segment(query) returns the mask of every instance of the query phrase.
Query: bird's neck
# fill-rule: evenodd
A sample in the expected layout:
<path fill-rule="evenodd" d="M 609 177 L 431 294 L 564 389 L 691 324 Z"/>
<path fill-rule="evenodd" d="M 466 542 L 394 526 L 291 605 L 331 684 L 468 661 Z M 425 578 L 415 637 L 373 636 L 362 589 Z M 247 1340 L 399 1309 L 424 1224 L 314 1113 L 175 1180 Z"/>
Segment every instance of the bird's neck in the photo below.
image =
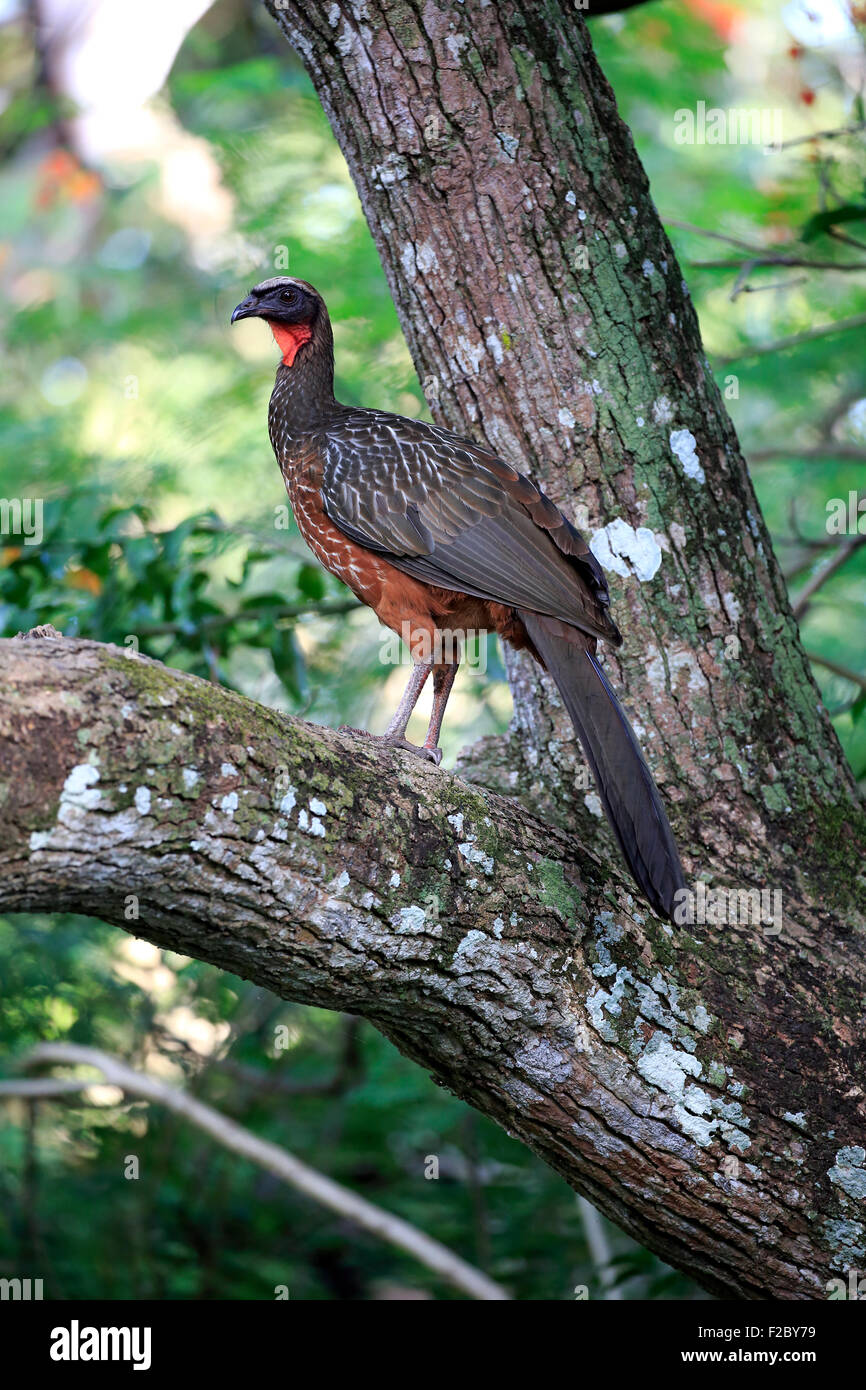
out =
<path fill-rule="evenodd" d="M 334 396 L 334 361 L 333 338 L 330 323 L 326 315 L 322 315 L 311 328 L 305 325 L 288 326 L 268 321 L 281 354 L 272 400 L 272 407 L 278 405 L 283 428 L 292 436 L 303 434 L 323 421 L 337 406 Z"/>

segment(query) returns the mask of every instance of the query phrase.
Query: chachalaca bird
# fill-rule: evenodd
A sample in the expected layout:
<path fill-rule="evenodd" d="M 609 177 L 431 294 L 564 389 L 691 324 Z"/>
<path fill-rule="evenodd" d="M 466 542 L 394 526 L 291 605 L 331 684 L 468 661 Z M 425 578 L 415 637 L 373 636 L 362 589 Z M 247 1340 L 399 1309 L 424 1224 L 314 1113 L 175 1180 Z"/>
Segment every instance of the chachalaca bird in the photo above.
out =
<path fill-rule="evenodd" d="M 456 652 L 443 659 L 443 633 L 492 630 L 516 648 L 526 648 L 556 682 L 594 776 L 597 791 L 634 878 L 655 910 L 670 917 L 676 892 L 684 886 L 677 849 L 661 800 L 627 719 L 594 655 L 599 637 L 619 646 L 623 640 L 609 613 L 609 593 L 603 571 L 585 541 L 553 502 L 532 482 L 487 449 L 446 429 L 383 411 L 342 405 L 335 400 L 333 337 L 325 301 L 309 283 L 290 277 L 277 277 L 260 282 L 234 310 L 231 321 L 258 316 L 269 324 L 282 356 L 269 406 L 269 434 L 300 532 L 313 553 L 395 632 L 425 635 L 403 697 L 381 740 L 440 762 L 439 731 L 457 669 Z M 409 718 L 431 670 L 434 694 L 429 728 L 421 749 L 404 739 Z"/>

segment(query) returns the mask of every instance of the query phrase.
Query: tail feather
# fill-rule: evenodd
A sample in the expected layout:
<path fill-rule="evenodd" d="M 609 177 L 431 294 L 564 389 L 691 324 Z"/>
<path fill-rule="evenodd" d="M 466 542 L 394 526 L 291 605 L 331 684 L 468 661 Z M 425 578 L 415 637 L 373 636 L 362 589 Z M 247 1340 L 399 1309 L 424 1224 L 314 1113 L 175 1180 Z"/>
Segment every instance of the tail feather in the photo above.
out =
<path fill-rule="evenodd" d="M 555 634 L 540 616 L 523 610 L 520 615 L 534 645 L 561 694 L 594 776 L 597 791 L 634 879 L 655 911 L 672 918 L 676 892 L 685 887 L 678 852 L 661 799 L 625 713 L 593 655 L 578 641 Z"/>

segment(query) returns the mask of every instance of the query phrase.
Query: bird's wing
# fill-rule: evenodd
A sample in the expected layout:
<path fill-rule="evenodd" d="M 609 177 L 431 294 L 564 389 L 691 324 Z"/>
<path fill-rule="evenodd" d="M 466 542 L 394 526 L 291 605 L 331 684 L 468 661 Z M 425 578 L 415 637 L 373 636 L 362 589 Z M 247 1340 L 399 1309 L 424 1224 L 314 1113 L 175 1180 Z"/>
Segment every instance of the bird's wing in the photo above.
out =
<path fill-rule="evenodd" d="M 388 558 L 397 568 L 431 584 L 556 618 L 619 645 L 621 638 L 609 614 L 609 596 L 604 573 L 582 537 L 550 500 L 529 480 L 487 450 L 448 431 L 382 412 L 351 410 L 327 437 L 322 488 L 325 512 L 351 540 Z"/>

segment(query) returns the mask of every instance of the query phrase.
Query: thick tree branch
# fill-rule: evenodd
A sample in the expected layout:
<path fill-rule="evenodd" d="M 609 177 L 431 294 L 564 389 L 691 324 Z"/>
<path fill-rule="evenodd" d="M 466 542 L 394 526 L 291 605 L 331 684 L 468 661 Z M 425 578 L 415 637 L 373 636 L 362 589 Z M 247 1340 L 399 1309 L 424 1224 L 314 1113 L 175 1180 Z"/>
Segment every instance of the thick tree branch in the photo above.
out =
<path fill-rule="evenodd" d="M 51 638 L 1 643 L 0 763 L 4 770 L 0 867 L 0 909 L 89 912 L 162 946 L 218 964 L 290 999 L 363 1014 L 442 1083 L 521 1137 L 621 1226 L 715 1290 L 745 1297 L 819 1297 L 834 1268 L 856 1259 L 865 1173 L 847 1163 L 862 1135 L 863 1107 L 857 1032 L 864 987 L 862 941 L 845 915 L 835 919 L 803 902 L 799 864 L 777 865 L 791 896 L 777 925 L 731 920 L 698 928 L 670 928 L 654 921 L 618 874 L 515 802 L 482 791 L 422 762 L 278 715 L 206 682 L 99 644 Z"/>

